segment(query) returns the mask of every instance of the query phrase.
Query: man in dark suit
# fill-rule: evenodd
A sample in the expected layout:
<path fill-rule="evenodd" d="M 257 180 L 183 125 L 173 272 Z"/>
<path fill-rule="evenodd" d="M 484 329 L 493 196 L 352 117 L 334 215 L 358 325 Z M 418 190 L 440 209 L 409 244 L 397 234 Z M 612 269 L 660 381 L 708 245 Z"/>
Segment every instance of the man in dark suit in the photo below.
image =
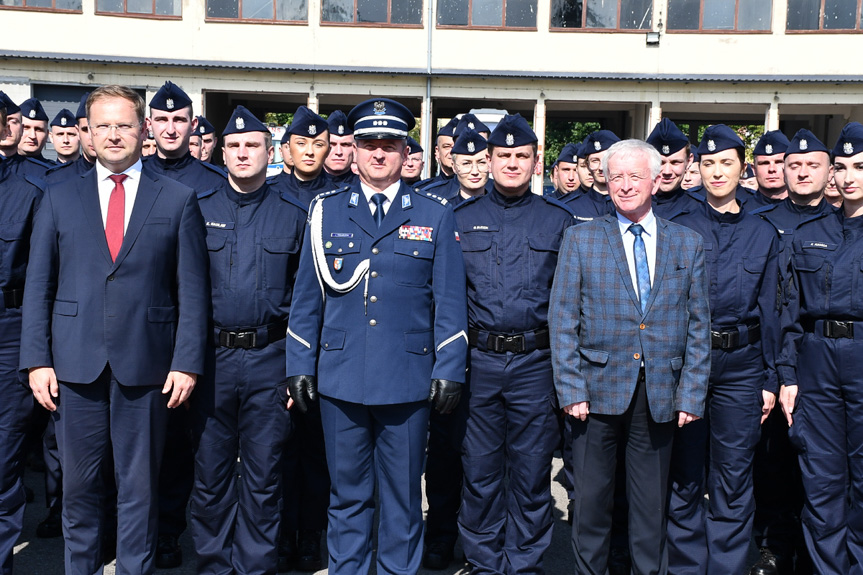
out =
<path fill-rule="evenodd" d="M 667 565 L 665 546 L 665 505 L 674 425 L 682 426 L 703 416 L 710 362 L 709 316 L 703 245 L 699 234 L 655 217 L 650 205 L 660 183 L 660 158 L 654 147 L 634 139 L 613 144 L 602 161 L 616 213 L 567 230 L 561 250 L 550 301 L 549 318 L 555 382 L 560 403 L 575 420 L 572 445 L 576 496 L 572 537 L 577 573 L 606 573 L 609 546 L 614 473 L 618 441 L 626 444 L 626 472 L 629 501 L 629 543 L 634 573 L 666 573 Z"/>
<path fill-rule="evenodd" d="M 188 398 L 203 367 L 209 298 L 206 247 L 203 219 L 192 190 L 165 177 L 141 172 L 140 154 L 144 136 L 144 102 L 133 90 L 120 86 L 103 86 L 90 94 L 86 107 L 97 158 L 95 169 L 48 188 L 35 221 L 24 301 L 20 367 L 29 371 L 30 386 L 38 402 L 54 413 L 63 472 L 63 524 L 67 573 L 102 573 L 100 547 L 102 494 L 100 469 L 109 445 L 113 448 L 118 490 L 117 573 L 153 573 L 155 554 L 157 482 L 164 444 L 168 408 L 177 408 Z"/>

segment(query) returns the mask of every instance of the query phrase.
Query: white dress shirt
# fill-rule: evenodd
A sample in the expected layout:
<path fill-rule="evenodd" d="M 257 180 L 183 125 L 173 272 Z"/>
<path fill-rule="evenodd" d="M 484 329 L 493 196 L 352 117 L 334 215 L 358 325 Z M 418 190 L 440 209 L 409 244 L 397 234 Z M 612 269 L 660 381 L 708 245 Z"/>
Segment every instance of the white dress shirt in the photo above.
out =
<path fill-rule="evenodd" d="M 122 182 L 125 190 L 124 213 L 124 235 L 127 230 L 132 210 L 136 197 L 141 175 L 142 163 L 140 158 L 135 164 L 123 172 L 128 177 Z M 108 177 L 115 174 L 98 161 L 95 164 L 99 198 L 103 223 L 103 227 L 106 225 L 110 196 L 116 184 Z"/>
<path fill-rule="evenodd" d="M 374 217 L 377 207 L 371 199 L 374 194 L 378 193 L 382 193 L 386 196 L 386 200 L 382 204 L 384 214 L 388 213 L 388 209 L 394 200 L 400 188 L 401 180 L 399 179 L 381 192 L 378 192 L 365 184 L 361 182 L 361 188 L 369 206 L 371 212 Z"/>
<path fill-rule="evenodd" d="M 657 223 L 655 215 L 651 209 L 645 217 L 638 223 L 643 227 L 642 238 L 644 242 L 647 257 L 650 276 L 651 286 L 653 285 L 655 268 L 657 233 Z M 617 217 L 630 273 L 633 288 L 637 296 L 640 296 L 638 288 L 636 267 L 634 253 L 634 242 L 636 237 L 628 228 L 634 223 L 622 215 L 618 212 Z"/>

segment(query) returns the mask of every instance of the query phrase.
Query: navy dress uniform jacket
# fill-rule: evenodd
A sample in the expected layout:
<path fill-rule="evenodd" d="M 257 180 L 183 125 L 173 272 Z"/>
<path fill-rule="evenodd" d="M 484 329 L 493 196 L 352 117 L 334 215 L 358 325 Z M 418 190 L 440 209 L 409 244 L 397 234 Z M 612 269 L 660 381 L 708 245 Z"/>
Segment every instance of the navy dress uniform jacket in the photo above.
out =
<path fill-rule="evenodd" d="M 367 405 L 386 405 L 427 400 L 431 377 L 464 383 L 467 352 L 467 320 L 464 265 L 451 209 L 443 200 L 412 191 L 403 182 L 378 230 L 359 184 L 319 196 L 312 204 L 294 294 L 287 344 L 287 375 L 318 374 L 318 391 L 323 395 L 349 402 Z"/>

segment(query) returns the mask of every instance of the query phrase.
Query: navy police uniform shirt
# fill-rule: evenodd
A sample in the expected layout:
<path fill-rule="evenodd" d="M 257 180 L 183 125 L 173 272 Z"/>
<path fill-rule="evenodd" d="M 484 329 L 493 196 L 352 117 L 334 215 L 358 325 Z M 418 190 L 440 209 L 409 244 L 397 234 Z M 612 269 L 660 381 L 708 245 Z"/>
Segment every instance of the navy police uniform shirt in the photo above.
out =
<path fill-rule="evenodd" d="M 70 178 L 81 175 L 93 168 L 95 164 L 87 161 L 82 153 L 77 160 L 58 165 L 47 171 L 44 179 L 47 184 L 55 184 Z"/>
<path fill-rule="evenodd" d="M 773 199 L 766 196 L 759 191 L 739 186 L 736 192 L 736 198 L 751 212 L 757 208 L 777 204 L 782 202 L 782 199 Z"/>
<path fill-rule="evenodd" d="M 347 171 L 339 175 L 335 175 L 328 173 L 328 175 L 332 183 L 333 187 L 332 189 L 335 189 L 350 185 L 359 185 L 359 176 L 348 169 Z"/>
<path fill-rule="evenodd" d="M 320 394 L 331 398 L 363 405 L 387 405 L 427 400 L 432 377 L 464 383 L 468 345 L 464 266 L 451 207 L 444 199 L 413 190 L 402 182 L 378 229 L 360 185 L 346 187 L 317 197 L 312 204 L 295 287 L 287 344 L 287 376 L 317 374 Z"/>
<path fill-rule="evenodd" d="M 143 158 L 143 169 L 152 173 L 163 175 L 181 183 L 199 192 L 202 192 L 216 188 L 226 181 L 227 175 L 223 170 L 211 164 L 200 161 L 187 152 L 183 157 L 176 159 L 161 158 L 156 154 Z"/>
<path fill-rule="evenodd" d="M 549 297 L 557 263 L 558 253 L 565 229 L 574 223 L 573 215 L 563 204 L 552 198 L 535 195 L 529 191 L 518 197 L 506 197 L 495 189 L 483 196 L 463 202 L 454 210 L 467 272 L 467 285 L 469 326 L 494 333 L 521 333 L 545 327 L 547 323 Z"/>
<path fill-rule="evenodd" d="M 559 201 L 565 205 L 574 215 L 576 223 L 581 223 L 595 219 L 609 214 L 614 212 L 614 207 L 610 197 L 602 194 L 591 188 L 586 190 L 583 187 L 584 193 L 573 192 L 562 197 Z"/>
<path fill-rule="evenodd" d="M 24 288 L 26 271 L 28 261 L 33 218 L 43 195 L 42 182 L 34 178 L 23 177 L 6 168 L 6 163 L 0 165 L 0 234 L 3 240 L 0 244 L 0 288 L 7 289 Z M 4 304 L 0 294 L 0 307 Z"/>
<path fill-rule="evenodd" d="M 779 242 L 777 233 L 771 225 L 741 208 L 739 213 L 719 213 L 704 200 L 699 210 L 677 216 L 671 221 L 691 228 L 703 237 L 710 298 L 711 329 L 720 330 L 742 325 L 759 323 L 766 376 L 764 389 L 776 393 L 778 389 L 775 367 L 779 336 L 779 323 L 778 268 Z"/>
<path fill-rule="evenodd" d="M 53 164 L 41 161 L 35 158 L 24 156 L 20 154 L 16 154 L 4 160 L 3 165 L 19 176 L 25 177 L 36 178 L 41 181 L 43 181 L 48 170 L 53 167 Z"/>
<path fill-rule="evenodd" d="M 788 313 L 783 315 L 783 345 L 779 368 L 781 383 L 785 385 L 798 385 L 795 368 L 797 360 L 797 349 L 806 325 L 822 318 L 843 321 L 863 321 L 863 217 L 847 218 L 843 210 L 839 209 L 802 224 L 798 229 L 791 243 L 790 259 L 794 282 L 789 298 Z M 855 331 L 861 326 L 854 325 Z"/>
<path fill-rule="evenodd" d="M 308 207 L 313 199 L 319 194 L 323 192 L 328 192 L 338 188 L 338 186 L 332 182 L 330 175 L 322 169 L 317 177 L 308 181 L 303 181 L 298 179 L 295 174 L 282 171 L 266 181 L 279 193 L 286 193 L 294 197 L 303 205 Z"/>
<path fill-rule="evenodd" d="M 818 218 L 824 214 L 832 212 L 836 209 L 822 198 L 820 202 L 813 206 L 795 204 L 790 198 L 786 198 L 780 202 L 767 205 L 750 211 L 772 224 L 780 235 L 782 251 L 790 243 L 796 230 L 806 222 Z"/>
<path fill-rule="evenodd" d="M 414 187 L 420 188 L 421 190 L 433 184 L 437 184 L 439 182 L 447 182 L 456 179 L 455 174 L 451 175 L 448 175 L 443 172 L 439 172 L 436 176 L 431 177 L 416 183 Z"/>
<path fill-rule="evenodd" d="M 677 189 L 670 192 L 663 192 L 659 191 L 652 197 L 652 205 L 654 213 L 659 217 L 670 220 L 679 215 L 691 212 L 700 208 L 703 198 L 694 196 L 682 188 L 678 187 Z"/>
<path fill-rule="evenodd" d="M 290 309 L 294 277 L 296 273 L 306 217 L 306 210 L 295 198 L 277 192 L 265 183 L 258 191 L 244 194 L 235 191 L 226 180 L 219 187 L 199 194 L 199 205 L 205 221 L 212 296 L 212 312 L 216 328 L 245 328 L 262 326 L 287 319 Z"/>

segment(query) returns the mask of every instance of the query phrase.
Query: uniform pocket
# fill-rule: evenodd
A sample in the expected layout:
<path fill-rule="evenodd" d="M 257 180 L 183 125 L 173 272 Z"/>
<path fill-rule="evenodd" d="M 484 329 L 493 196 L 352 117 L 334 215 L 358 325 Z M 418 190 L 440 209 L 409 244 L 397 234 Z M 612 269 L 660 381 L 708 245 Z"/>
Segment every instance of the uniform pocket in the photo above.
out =
<path fill-rule="evenodd" d="M 291 264 L 291 257 L 298 252 L 299 244 L 297 237 L 271 237 L 262 239 L 263 257 L 263 278 L 265 287 L 269 289 L 277 289 L 282 290 L 292 282 L 296 266 Z"/>
<path fill-rule="evenodd" d="M 424 286 L 431 282 L 433 261 L 435 250 L 434 243 L 423 241 L 394 239 L 394 267 L 393 271 L 394 281 L 397 285 L 416 287 Z"/>

